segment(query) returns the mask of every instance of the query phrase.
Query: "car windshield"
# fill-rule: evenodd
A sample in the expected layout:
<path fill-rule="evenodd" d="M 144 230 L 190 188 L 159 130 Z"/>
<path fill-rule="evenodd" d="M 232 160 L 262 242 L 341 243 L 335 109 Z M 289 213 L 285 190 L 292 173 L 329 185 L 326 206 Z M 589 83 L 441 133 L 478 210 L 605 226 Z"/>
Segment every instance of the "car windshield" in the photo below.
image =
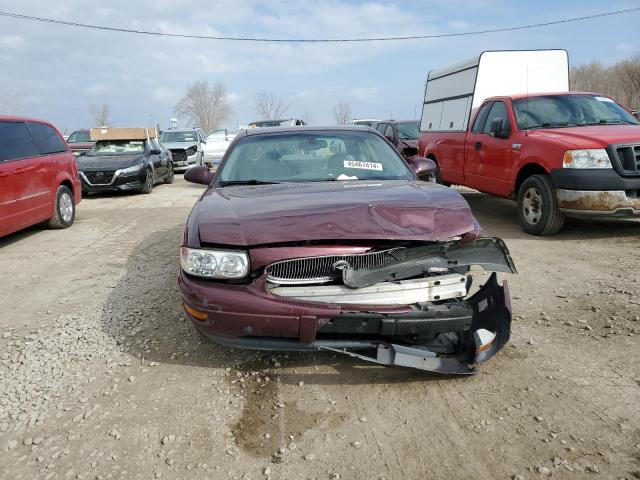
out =
<path fill-rule="evenodd" d="M 608 97 L 593 95 L 547 95 L 518 99 L 513 102 L 518 128 L 522 130 L 541 128 L 558 128 L 574 126 L 617 124 L 640 124 L 636 119 L 623 108 Z"/>
<path fill-rule="evenodd" d="M 397 125 L 398 139 L 411 140 L 418 139 L 419 135 L 419 122 L 415 122 L 411 122 L 399 123 Z"/>
<path fill-rule="evenodd" d="M 197 142 L 198 138 L 196 132 L 190 131 L 166 131 L 161 134 L 160 139 L 160 143 L 170 143 L 193 142 Z"/>
<path fill-rule="evenodd" d="M 325 132 L 289 132 L 280 134 L 250 135 L 242 140 L 231 150 L 219 176 L 219 185 L 262 183 L 337 181 L 348 180 L 375 180 L 410 179 L 414 176 L 392 147 L 377 135 L 371 132 L 346 131 L 342 132 L 327 131 Z"/>
<path fill-rule="evenodd" d="M 144 141 L 138 140 L 101 140 L 103 141 L 98 141 L 90 151 L 90 155 L 128 154 L 135 154 L 144 153 L 145 150 Z"/>
<path fill-rule="evenodd" d="M 70 135 L 68 139 L 68 143 L 82 143 L 91 142 L 90 135 L 89 131 L 75 131 Z"/>

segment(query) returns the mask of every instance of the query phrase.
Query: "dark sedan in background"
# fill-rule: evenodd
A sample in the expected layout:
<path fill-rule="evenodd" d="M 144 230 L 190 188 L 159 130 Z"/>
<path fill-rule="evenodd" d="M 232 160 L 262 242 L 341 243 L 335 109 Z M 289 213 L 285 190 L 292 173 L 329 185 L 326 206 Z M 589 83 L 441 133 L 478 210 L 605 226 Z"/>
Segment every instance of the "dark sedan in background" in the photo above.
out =
<path fill-rule="evenodd" d="M 173 183 L 174 177 L 173 166 L 170 153 L 159 144 L 155 138 L 143 140 L 132 140 L 128 139 L 112 140 L 98 140 L 86 155 L 78 157 L 77 161 L 83 192 L 87 194 L 103 192 L 126 191 L 146 193 L 151 193 L 154 185 L 160 182 Z"/>
<path fill-rule="evenodd" d="M 216 174 L 203 167 L 188 169 L 184 179 L 209 186 L 190 212 L 184 235 L 179 283 L 185 308 L 196 328 L 207 338 L 231 346 L 272 350 L 330 350 L 386 365 L 398 365 L 445 373 L 472 374 L 469 364 L 485 361 L 503 347 L 510 335 L 511 309 L 507 287 L 499 285 L 494 272 L 474 294 L 469 267 L 476 264 L 486 270 L 515 273 L 513 262 L 502 239 L 481 237 L 481 230 L 465 199 L 454 190 L 416 178 L 436 168 L 432 161 L 415 158 L 411 163 L 413 170 L 380 134 L 367 127 L 284 127 L 246 130 L 238 135 L 227 151 Z M 359 351 L 374 351 L 373 355 L 360 355 Z"/>

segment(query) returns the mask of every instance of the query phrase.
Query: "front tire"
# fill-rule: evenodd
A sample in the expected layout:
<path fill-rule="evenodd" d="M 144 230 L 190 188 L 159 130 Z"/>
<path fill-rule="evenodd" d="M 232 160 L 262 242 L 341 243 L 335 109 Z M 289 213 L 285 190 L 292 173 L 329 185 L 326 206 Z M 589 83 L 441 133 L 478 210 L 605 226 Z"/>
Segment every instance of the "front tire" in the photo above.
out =
<path fill-rule="evenodd" d="M 153 173 L 148 169 L 147 168 L 144 182 L 140 192 L 145 194 L 149 194 L 152 192 L 154 184 L 153 177 Z"/>
<path fill-rule="evenodd" d="M 165 178 L 164 181 L 165 184 L 170 184 L 174 183 L 174 177 L 175 179 L 173 164 L 170 164 L 169 171 L 169 172 Z"/>
<path fill-rule="evenodd" d="M 53 215 L 48 222 L 48 227 L 56 229 L 61 229 L 70 227 L 73 223 L 75 218 L 75 205 L 72 192 L 68 187 L 61 185 L 57 189 Z"/>
<path fill-rule="evenodd" d="M 548 175 L 534 175 L 527 178 L 522 184 L 518 192 L 518 213 L 520 222 L 525 232 L 537 236 L 544 236 L 555 235 L 562 228 L 565 218 L 563 213 L 559 210 L 553 186 Z"/>

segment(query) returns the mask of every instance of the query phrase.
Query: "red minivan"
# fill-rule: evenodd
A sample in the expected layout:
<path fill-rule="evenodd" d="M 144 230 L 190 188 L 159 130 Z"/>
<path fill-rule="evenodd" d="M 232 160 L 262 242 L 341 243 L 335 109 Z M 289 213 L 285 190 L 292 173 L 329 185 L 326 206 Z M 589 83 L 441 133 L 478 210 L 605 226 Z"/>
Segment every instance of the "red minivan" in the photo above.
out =
<path fill-rule="evenodd" d="M 81 200 L 81 190 L 76 161 L 69 148 L 58 130 L 47 122 L 27 118 L 0 116 L 0 237 L 46 220 L 50 228 L 66 228 L 72 225 L 75 217 L 75 207 Z"/>

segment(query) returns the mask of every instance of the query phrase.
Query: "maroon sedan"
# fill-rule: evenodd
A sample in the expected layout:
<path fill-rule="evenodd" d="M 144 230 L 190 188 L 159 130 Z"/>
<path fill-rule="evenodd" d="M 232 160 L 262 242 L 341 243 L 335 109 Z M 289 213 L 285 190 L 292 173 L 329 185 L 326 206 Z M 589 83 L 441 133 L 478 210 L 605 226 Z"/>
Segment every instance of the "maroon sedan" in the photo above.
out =
<path fill-rule="evenodd" d="M 395 149 L 375 129 L 355 127 L 296 127 L 246 130 L 237 136 L 227 151 L 216 174 L 202 166 L 187 171 L 184 179 L 209 186 L 190 213 L 184 235 L 179 283 L 185 308 L 196 328 L 207 338 L 224 345 L 265 350 L 329 350 L 386 365 L 399 365 L 446 373 L 474 373 L 468 365 L 486 360 L 504 346 L 510 335 L 511 311 L 506 284 L 498 285 L 495 272 L 472 295 L 471 265 L 477 265 L 489 271 L 516 273 L 505 244 L 500 239 L 481 237 L 481 230 L 465 199 L 452 189 L 416 179 L 435 167 L 426 159 L 413 159 L 412 170 Z"/>

